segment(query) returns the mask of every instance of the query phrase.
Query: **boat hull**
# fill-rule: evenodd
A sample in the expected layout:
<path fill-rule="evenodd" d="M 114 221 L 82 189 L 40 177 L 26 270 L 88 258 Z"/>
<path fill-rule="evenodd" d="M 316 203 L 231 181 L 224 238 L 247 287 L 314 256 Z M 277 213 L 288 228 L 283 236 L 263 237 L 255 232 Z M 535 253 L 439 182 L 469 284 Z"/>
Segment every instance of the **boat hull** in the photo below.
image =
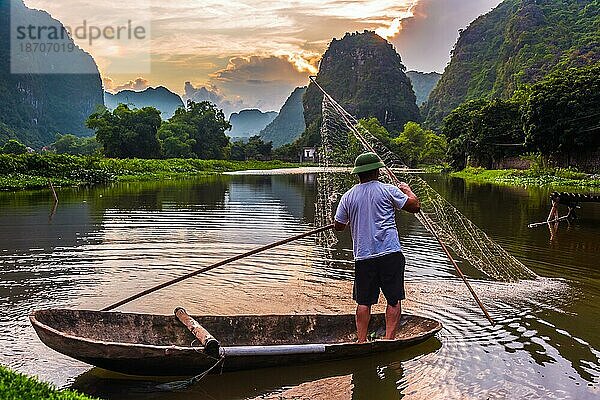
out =
<path fill-rule="evenodd" d="M 112 371 L 134 375 L 159 376 L 174 376 L 198 374 L 213 366 L 219 359 L 205 354 L 201 346 L 196 345 L 194 338 L 173 316 L 162 316 L 142 314 L 57 309 L 36 311 L 30 315 L 31 322 L 42 342 L 56 351 L 86 363 Z M 404 315 L 399 326 L 399 332 L 395 340 L 374 340 L 364 344 L 354 344 L 354 315 L 293 315 L 289 316 L 210 316 L 196 317 L 221 343 L 222 364 L 213 372 L 241 370 L 294 365 L 365 356 L 371 354 L 396 350 L 422 342 L 434 336 L 443 326 L 438 322 L 424 317 Z M 371 329 L 380 333 L 385 323 L 383 314 L 377 314 L 372 317 Z M 256 331 L 250 332 L 252 326 Z"/>

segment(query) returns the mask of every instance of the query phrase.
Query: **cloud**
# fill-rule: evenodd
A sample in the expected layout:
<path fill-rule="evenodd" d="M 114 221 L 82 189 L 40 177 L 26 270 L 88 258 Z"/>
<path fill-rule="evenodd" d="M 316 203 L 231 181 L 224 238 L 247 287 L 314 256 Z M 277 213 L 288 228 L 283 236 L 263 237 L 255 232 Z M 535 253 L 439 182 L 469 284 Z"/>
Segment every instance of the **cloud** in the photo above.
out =
<path fill-rule="evenodd" d="M 308 75 L 315 70 L 300 71 L 295 62 L 286 56 L 271 56 L 267 57 L 251 56 L 249 57 L 235 57 L 230 59 L 226 67 L 210 75 L 210 81 L 213 86 L 218 88 L 227 97 L 237 96 L 248 107 L 261 109 L 263 111 L 278 111 L 289 95 L 296 87 L 306 85 L 308 81 Z M 314 69 L 315 58 L 306 64 Z"/>
<path fill-rule="evenodd" d="M 392 38 L 398 34 L 402 29 L 402 21 L 406 19 L 414 17 L 413 9 L 417 6 L 418 1 L 413 1 L 410 5 L 408 9 L 402 13 L 399 17 L 394 18 L 389 25 L 390 26 L 377 28 L 375 31 L 377 34 L 383 38 L 388 39 Z"/>
<path fill-rule="evenodd" d="M 150 87 L 149 80 L 142 77 L 139 77 L 134 80 L 131 80 L 125 83 L 120 85 L 116 85 L 112 78 L 108 77 L 103 77 L 104 86 L 105 90 L 115 93 L 124 90 L 142 91 Z"/>
<path fill-rule="evenodd" d="M 474 19 L 490 10 L 499 4 L 501 0 L 420 0 L 412 10 L 413 16 L 402 21 L 402 31 L 391 39 L 407 68 L 426 72 L 434 70 L 441 73 L 450 59 L 450 52 L 458 37 L 458 30 L 466 28 Z"/>
<path fill-rule="evenodd" d="M 217 105 L 217 107 L 223 110 L 223 111 L 228 119 L 229 115 L 242 109 L 248 108 L 240 98 L 230 99 L 225 98 L 225 96 L 219 92 L 219 89 L 213 86 L 206 87 L 206 86 L 195 87 L 191 82 L 185 82 L 183 101 L 191 100 L 195 102 L 209 101 L 210 102 Z"/>
<path fill-rule="evenodd" d="M 237 107 L 257 107 L 264 111 L 277 110 L 294 87 L 307 84 L 307 75 L 315 73 L 319 60 L 333 37 L 342 38 L 345 32 L 375 30 L 394 44 L 407 68 L 425 71 L 442 71 L 449 59 L 449 53 L 457 38 L 459 29 L 464 28 L 475 18 L 498 4 L 501 0 L 260 0 L 245 1 L 215 0 L 181 0 L 170 2 L 131 0 L 125 4 L 116 0 L 108 0 L 100 4 L 92 3 L 98 10 L 111 9 L 115 14 L 98 13 L 107 20 L 101 23 L 115 23 L 139 9 L 146 10 L 151 3 L 152 19 L 152 73 L 135 72 L 120 76 L 115 73 L 104 71 L 102 55 L 96 54 L 97 48 L 89 48 L 105 74 L 120 82 L 133 81 L 120 86 L 105 79 L 105 85 L 114 89 L 135 87 L 136 77 L 141 75 L 153 82 L 181 90 L 183 81 L 195 82 L 187 89 L 201 97 L 210 97 L 210 93 L 220 96 L 219 100 L 224 109 L 237 111 Z M 87 17 L 98 19 L 97 13 L 78 6 L 81 0 L 25 0 L 27 5 L 48 10 L 57 18 L 69 23 L 76 23 Z M 135 60 L 135 53 L 125 51 L 122 59 Z"/>

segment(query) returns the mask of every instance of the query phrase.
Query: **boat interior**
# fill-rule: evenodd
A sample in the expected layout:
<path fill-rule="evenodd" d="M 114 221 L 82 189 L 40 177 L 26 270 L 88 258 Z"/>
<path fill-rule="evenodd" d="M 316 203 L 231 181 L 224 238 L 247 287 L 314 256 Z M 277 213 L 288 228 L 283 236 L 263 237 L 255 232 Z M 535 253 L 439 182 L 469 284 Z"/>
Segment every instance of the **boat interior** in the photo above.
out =
<path fill-rule="evenodd" d="M 222 316 L 192 316 L 224 346 L 272 345 L 295 344 L 329 344 L 355 342 L 356 338 L 354 315 L 270 315 Z M 37 321 L 64 334 L 104 342 L 132 343 L 157 345 L 198 346 L 197 342 L 191 332 L 173 315 L 159 315 L 113 312 L 104 312 L 81 310 L 53 309 L 35 311 L 31 316 L 33 322 Z M 437 322 L 408 315 L 403 315 L 396 339 L 408 339 L 433 328 Z M 385 334 L 385 319 L 383 314 L 372 314 L 370 326 L 371 336 L 380 337 Z"/>

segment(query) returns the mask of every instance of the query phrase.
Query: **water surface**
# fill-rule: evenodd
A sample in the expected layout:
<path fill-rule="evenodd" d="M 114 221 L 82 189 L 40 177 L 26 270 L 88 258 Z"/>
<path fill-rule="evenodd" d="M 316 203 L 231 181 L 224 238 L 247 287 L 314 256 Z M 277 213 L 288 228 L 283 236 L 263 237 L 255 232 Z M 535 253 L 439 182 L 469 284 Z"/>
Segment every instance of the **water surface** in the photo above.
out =
<path fill-rule="evenodd" d="M 398 215 L 401 239 L 407 259 L 407 297 L 405 311 L 438 319 L 446 326 L 435 338 L 409 350 L 348 361 L 210 376 L 187 392 L 159 392 L 156 380 L 131 378 L 103 371 L 60 355 L 41 344 L 26 318 L 31 309 L 59 306 L 98 309 L 151 286 L 253 248 L 311 229 L 315 218 L 316 185 L 314 174 L 261 176 L 217 176 L 191 180 L 119 184 L 106 187 L 59 189 L 60 205 L 53 211 L 51 195 L 47 191 L 0 193 L 0 363 L 66 387 L 106 398 L 139 399 L 351 398 L 356 399 L 538 398 L 591 399 L 600 395 L 600 277 L 599 204 L 584 204 L 579 220 L 550 231 L 546 226 L 530 229 L 527 224 L 544 220 L 548 211 L 548 190 L 479 185 L 435 175 L 426 177 L 430 184 L 494 239 L 543 278 L 512 284 L 471 276 L 472 284 L 498 324 L 491 328 L 437 244 L 412 215 Z M 338 313 L 354 311 L 350 297 L 352 282 L 351 242 L 346 232 L 334 249 L 325 249 L 311 237 L 232 264 L 151 295 L 123 307 L 124 311 L 170 314 L 177 305 L 195 314 Z"/>

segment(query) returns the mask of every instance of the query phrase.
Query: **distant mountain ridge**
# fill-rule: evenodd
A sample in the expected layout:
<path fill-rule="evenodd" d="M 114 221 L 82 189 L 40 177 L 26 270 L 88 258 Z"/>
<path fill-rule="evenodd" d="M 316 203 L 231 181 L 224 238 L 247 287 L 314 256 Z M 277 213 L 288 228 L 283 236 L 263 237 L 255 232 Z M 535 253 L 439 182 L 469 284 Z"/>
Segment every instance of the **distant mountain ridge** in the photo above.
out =
<path fill-rule="evenodd" d="M 246 138 L 257 135 L 270 123 L 277 117 L 278 113 L 274 111 L 264 112 L 257 109 L 247 109 L 231 114 L 229 121 L 233 128 L 228 132 L 225 133 L 231 137 Z"/>
<path fill-rule="evenodd" d="M 98 105 L 104 105 L 102 83 L 98 69 L 92 57 L 75 45 L 74 51 L 67 54 L 58 53 L 52 54 L 29 52 L 23 52 L 13 59 L 44 71 L 75 72 L 79 73 L 49 73 L 43 74 L 31 73 L 11 74 L 11 55 L 11 12 L 15 12 L 14 19 L 36 26 L 63 26 L 46 12 L 27 8 L 21 0 L 0 0 L 0 144 L 14 138 L 30 146 L 38 148 L 53 142 L 57 133 L 65 134 L 69 133 L 81 136 L 93 133 L 85 127 L 86 118 L 95 111 Z M 56 43 L 74 46 L 73 41 L 67 37 Z"/>
<path fill-rule="evenodd" d="M 572 66 L 580 66 L 600 60 L 600 0 L 565 0 L 561 1 L 539 0 L 505 0 L 490 12 L 476 19 L 461 34 L 452 52 L 452 57 L 439 82 L 431 94 L 425 110 L 427 124 L 437 128 L 444 117 L 464 101 L 481 98 L 509 98 L 520 85 L 536 82 L 551 71 Z"/>
<path fill-rule="evenodd" d="M 413 89 L 416 95 L 417 105 L 421 105 L 427 101 L 432 91 L 437 83 L 441 79 L 442 74 L 435 72 L 431 72 L 427 73 L 415 71 L 409 71 L 405 73 L 411 81 Z"/>
<path fill-rule="evenodd" d="M 104 98 L 106 107 L 113 111 L 120 103 L 132 105 L 136 108 L 150 107 L 154 107 L 161 111 L 161 117 L 164 119 L 170 119 L 178 108 L 184 107 L 183 101 L 179 95 L 162 86 L 154 88 L 148 88 L 142 91 L 124 90 L 114 94 L 108 92 L 104 92 Z"/>
<path fill-rule="evenodd" d="M 277 117 L 259 133 L 264 142 L 272 142 L 274 148 L 291 143 L 299 137 L 306 128 L 303 109 L 302 98 L 307 88 L 305 87 L 297 87 L 290 95 L 282 107 Z"/>

